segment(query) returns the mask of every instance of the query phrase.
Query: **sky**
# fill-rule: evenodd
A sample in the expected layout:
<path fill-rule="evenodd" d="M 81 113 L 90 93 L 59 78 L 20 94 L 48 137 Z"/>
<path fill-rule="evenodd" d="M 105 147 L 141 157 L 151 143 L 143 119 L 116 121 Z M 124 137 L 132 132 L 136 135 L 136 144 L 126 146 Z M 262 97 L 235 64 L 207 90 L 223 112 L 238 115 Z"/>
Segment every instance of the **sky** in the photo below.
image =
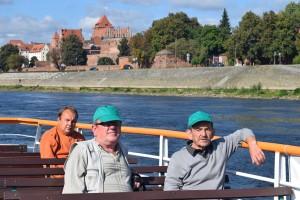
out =
<path fill-rule="evenodd" d="M 225 7 L 229 16 L 231 27 L 237 26 L 242 17 L 247 11 L 251 11 L 261 16 L 265 12 L 272 11 L 278 12 L 284 10 L 285 6 L 292 1 L 286 0 L 0 0 L 0 46 L 6 44 L 9 40 L 16 39 L 22 40 L 26 43 L 35 42 L 39 42 L 50 43 L 53 33 L 63 28 L 68 29 L 81 29 L 86 40 L 90 39 L 92 34 L 92 29 L 101 16 L 106 15 L 114 27 L 130 27 L 133 33 L 144 31 L 150 28 L 153 21 L 168 16 L 169 13 L 184 12 L 190 17 L 196 17 L 199 23 L 203 25 L 207 24 L 214 25 L 218 25 Z"/>

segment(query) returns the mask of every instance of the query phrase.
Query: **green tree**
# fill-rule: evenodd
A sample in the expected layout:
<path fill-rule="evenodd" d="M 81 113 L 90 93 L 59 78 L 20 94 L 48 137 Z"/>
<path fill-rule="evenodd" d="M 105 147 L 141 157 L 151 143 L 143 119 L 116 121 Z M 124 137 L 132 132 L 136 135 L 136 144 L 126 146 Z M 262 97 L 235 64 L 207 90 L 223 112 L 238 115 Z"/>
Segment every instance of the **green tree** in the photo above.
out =
<path fill-rule="evenodd" d="M 210 57 L 219 55 L 219 54 L 224 52 L 224 50 L 222 40 L 220 36 L 221 34 L 220 30 L 215 26 L 213 25 L 206 25 L 201 29 L 201 33 L 199 38 L 198 39 L 199 44 L 201 45 L 201 49 L 205 48 L 206 50 L 207 48 L 207 55 Z"/>
<path fill-rule="evenodd" d="M 87 55 L 83 48 L 83 45 L 79 38 L 75 35 L 71 35 L 69 36 L 63 40 L 61 47 L 61 55 L 62 63 L 68 66 L 81 65 L 86 65 L 87 59 Z"/>
<path fill-rule="evenodd" d="M 300 64 L 300 55 L 299 55 L 295 57 L 294 56 L 293 63 L 294 64 Z"/>
<path fill-rule="evenodd" d="M 183 60 L 186 60 L 187 53 L 194 55 L 198 49 L 194 48 L 195 47 L 193 43 L 194 42 L 193 40 L 189 40 L 182 38 L 170 44 L 166 47 L 169 51 L 173 52 L 176 57 L 178 57 Z"/>
<path fill-rule="evenodd" d="M 185 13 L 181 12 L 177 13 L 174 13 L 176 14 L 171 13 L 166 17 L 159 20 L 154 21 L 150 30 L 152 33 L 151 44 L 151 48 L 155 51 L 153 52 L 157 52 L 165 48 L 169 44 L 173 42 L 177 39 L 183 38 L 188 39 L 192 38 L 192 31 L 193 29 L 198 27 L 200 25 L 199 24 L 196 18 L 189 18 Z"/>
<path fill-rule="evenodd" d="M 97 64 L 100 65 L 114 65 L 114 63 L 112 59 L 108 57 L 101 57 L 100 59 L 99 57 Z"/>
<path fill-rule="evenodd" d="M 226 9 L 224 9 L 223 12 L 222 17 L 220 21 L 219 27 L 220 31 L 220 35 L 222 39 L 222 41 L 224 41 L 228 39 L 230 37 L 231 33 L 231 29 L 228 15 Z"/>
<path fill-rule="evenodd" d="M 18 55 L 19 53 L 18 47 L 14 46 L 10 44 L 7 44 L 3 46 L 0 49 L 0 69 L 5 72 L 9 70 L 9 67 L 7 65 L 7 60 L 10 55 Z"/>
<path fill-rule="evenodd" d="M 34 67 L 36 62 L 37 61 L 38 61 L 37 57 L 36 56 L 32 56 L 34 57 L 31 57 L 29 64 L 29 67 Z"/>
<path fill-rule="evenodd" d="M 6 62 L 7 66 L 9 69 L 21 71 L 22 69 L 22 65 L 26 63 L 26 58 L 23 56 L 16 54 L 12 54 L 7 58 Z"/>
<path fill-rule="evenodd" d="M 280 12 L 278 15 L 278 19 L 277 28 L 275 33 L 277 37 L 275 41 L 274 41 L 278 50 L 281 54 L 281 62 L 286 64 L 291 63 L 293 62 L 293 58 L 298 54 L 297 49 L 297 39 L 299 36 L 300 13 L 300 3 L 296 3 L 292 2 L 287 5 L 284 11 Z"/>
<path fill-rule="evenodd" d="M 129 47 L 127 38 L 123 37 L 125 38 L 122 38 L 119 45 L 118 44 L 119 55 L 118 55 L 119 57 L 124 56 L 129 56 L 130 54 L 130 47 Z"/>
<path fill-rule="evenodd" d="M 278 18 L 276 14 L 272 11 L 269 11 L 271 12 L 264 13 L 262 19 L 259 29 L 262 30 L 260 34 L 259 44 L 261 49 L 260 60 L 262 64 L 270 64 L 274 63 L 274 52 L 278 51 L 277 46 L 279 46 L 275 43 L 277 35 L 275 30 L 277 29 Z"/>
<path fill-rule="evenodd" d="M 227 47 L 229 47 L 230 54 L 232 55 L 232 53 L 236 54 L 237 58 L 244 60 L 248 59 L 247 60 L 252 64 L 260 62 L 259 57 L 261 53 L 261 49 L 259 44 L 261 31 L 259 28 L 261 23 L 261 19 L 256 15 L 253 12 L 249 11 L 243 16 L 238 28 L 237 29 L 233 31 L 233 33 L 232 37 L 227 45 Z"/>

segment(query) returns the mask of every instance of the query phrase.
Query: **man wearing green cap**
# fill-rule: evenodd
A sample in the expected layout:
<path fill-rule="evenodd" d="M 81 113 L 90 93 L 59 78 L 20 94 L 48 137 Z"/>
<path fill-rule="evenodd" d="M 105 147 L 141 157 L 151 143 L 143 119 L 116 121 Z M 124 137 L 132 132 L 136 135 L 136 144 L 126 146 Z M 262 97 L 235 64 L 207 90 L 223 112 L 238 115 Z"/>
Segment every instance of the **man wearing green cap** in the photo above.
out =
<path fill-rule="evenodd" d="M 207 113 L 200 111 L 198 111 L 189 116 L 187 131 L 190 140 L 188 141 L 186 146 L 172 155 L 168 168 L 164 186 L 164 191 L 175 190 L 195 190 L 218 189 L 224 189 L 225 171 L 226 163 L 230 157 L 238 147 L 240 142 L 243 141 L 247 142 L 249 146 L 249 151 L 253 164 L 259 165 L 263 163 L 265 159 L 265 155 L 256 143 L 255 137 L 253 133 L 250 129 L 245 128 L 238 130 L 231 134 L 222 138 L 211 140 L 214 136 L 214 131 L 212 117 Z"/>
<path fill-rule="evenodd" d="M 128 153 L 119 141 L 121 134 L 121 124 L 122 122 L 117 109 L 113 106 L 103 106 L 97 108 L 93 116 L 92 133 L 93 131 L 94 138 L 90 140 L 76 143 L 72 146 L 69 157 L 67 158 L 64 169 L 65 169 L 65 182 L 63 190 L 63 193 L 91 193 L 114 192 L 127 192 L 132 191 L 130 179 L 131 174 L 126 157 Z"/>

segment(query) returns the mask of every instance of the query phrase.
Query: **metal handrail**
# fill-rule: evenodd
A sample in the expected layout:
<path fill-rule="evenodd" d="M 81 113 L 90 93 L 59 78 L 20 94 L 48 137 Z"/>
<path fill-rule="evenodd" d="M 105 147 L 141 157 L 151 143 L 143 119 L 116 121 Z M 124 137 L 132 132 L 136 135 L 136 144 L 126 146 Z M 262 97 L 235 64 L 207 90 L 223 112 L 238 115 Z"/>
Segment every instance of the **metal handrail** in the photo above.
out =
<path fill-rule="evenodd" d="M 292 182 L 287 182 L 285 176 L 286 172 L 285 163 L 285 156 L 300 156 L 300 147 L 298 146 L 264 142 L 257 142 L 258 146 L 263 150 L 273 152 L 275 153 L 274 168 L 274 178 L 265 177 L 247 173 L 230 170 L 226 170 L 227 172 L 232 173 L 236 175 L 272 183 L 274 184 L 274 187 L 285 186 L 293 187 L 294 192 L 300 192 L 300 187 Z M 159 160 L 159 165 L 166 165 L 170 159 L 168 156 L 168 138 L 188 139 L 188 136 L 185 132 L 159 129 L 143 128 L 122 126 L 121 133 L 135 134 L 150 135 L 155 136 L 159 136 L 159 155 L 154 155 L 142 153 L 133 152 L 129 152 L 129 154 L 141 157 L 154 159 Z M 39 138 L 41 135 L 41 126 L 45 125 L 48 126 L 54 126 L 58 123 L 56 121 L 46 120 L 27 118 L 6 118 L 0 117 L 0 124 L 19 124 L 37 126 L 36 136 L 27 136 L 35 139 L 34 143 L 33 152 L 35 148 L 39 143 Z M 90 130 L 93 124 L 81 123 L 77 123 L 76 127 L 80 129 L 85 129 Z M 26 135 L 20 134 L 1 134 L 4 135 L 9 135 L 24 136 Z M 244 141 L 241 146 L 244 148 L 248 148 L 248 146 Z M 274 199 L 278 200 L 278 197 L 274 197 Z M 220 138 L 216 136 L 214 139 Z"/>
<path fill-rule="evenodd" d="M 180 131 L 166 130 L 162 129 L 144 128 L 133 127 L 123 126 L 122 128 L 122 132 L 124 133 L 135 134 L 150 135 L 161 136 L 169 138 L 186 139 L 188 139 L 188 135 L 184 132 Z M 300 156 L 300 147 L 298 146 L 288 145 L 275 143 L 263 142 L 258 141 L 257 143 L 260 148 L 265 151 L 278 152 L 282 154 Z M 10 118 L 0 117 L 0 124 L 20 124 L 36 126 L 43 125 L 51 126 L 55 126 L 58 122 L 50 120 L 45 120 L 29 118 Z M 86 129 L 90 130 L 92 125 L 93 124 L 81 123 L 77 123 L 76 127 L 82 129 Z M 249 146 L 244 142 L 243 141 L 242 146 L 242 147 L 246 148 Z M 217 138 L 219 137 L 214 137 Z"/>

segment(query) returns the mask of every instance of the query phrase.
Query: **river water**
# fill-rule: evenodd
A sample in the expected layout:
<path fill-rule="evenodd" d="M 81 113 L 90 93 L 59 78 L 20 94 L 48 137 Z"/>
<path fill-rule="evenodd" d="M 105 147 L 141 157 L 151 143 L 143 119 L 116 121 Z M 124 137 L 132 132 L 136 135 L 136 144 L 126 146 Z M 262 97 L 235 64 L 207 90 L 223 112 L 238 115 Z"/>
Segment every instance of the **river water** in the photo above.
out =
<path fill-rule="evenodd" d="M 116 95 L 89 93 L 84 94 L 80 93 L 57 93 L 35 92 L 2 92 L 0 94 L 0 117 L 25 117 L 55 120 L 58 109 L 62 106 L 67 105 L 73 105 L 79 110 L 79 122 L 90 123 L 95 109 L 99 106 L 107 104 L 114 105 L 119 108 L 125 126 L 159 128 L 184 131 L 186 127 L 186 122 L 189 115 L 195 111 L 202 110 L 212 114 L 217 135 L 223 136 L 243 127 L 251 128 L 259 141 L 296 145 L 300 145 L 300 101 L 282 100 L 241 99 L 225 98 L 181 97 L 149 96 L 121 95 Z M 273 171 L 273 154 L 266 152 L 267 161 L 262 167 L 256 167 L 251 164 L 249 155 L 247 150 L 241 149 L 236 152 L 228 164 L 228 169 L 235 169 L 248 172 L 254 172 L 257 174 L 272 177 Z M 129 149 L 129 151 L 138 151 L 157 154 L 158 150 L 158 138 L 127 135 L 123 135 L 122 139 Z M 230 185 L 234 188 L 242 188 L 250 185 L 254 187 L 261 186 L 265 186 L 270 184 L 237 177 L 230 175 Z M 23 133 L 35 135 L 35 127 L 8 125 L 0 125 L 0 133 Z M 181 148 L 186 142 L 173 139 L 169 141 L 170 155 L 175 151 Z M 0 137 L 0 143 L 19 143 L 16 138 L 8 138 Z M 83 132 L 87 138 L 91 137 L 91 132 Z M 29 143 L 28 139 L 23 139 L 21 143 Z M 154 161 L 143 161 L 148 164 Z"/>

